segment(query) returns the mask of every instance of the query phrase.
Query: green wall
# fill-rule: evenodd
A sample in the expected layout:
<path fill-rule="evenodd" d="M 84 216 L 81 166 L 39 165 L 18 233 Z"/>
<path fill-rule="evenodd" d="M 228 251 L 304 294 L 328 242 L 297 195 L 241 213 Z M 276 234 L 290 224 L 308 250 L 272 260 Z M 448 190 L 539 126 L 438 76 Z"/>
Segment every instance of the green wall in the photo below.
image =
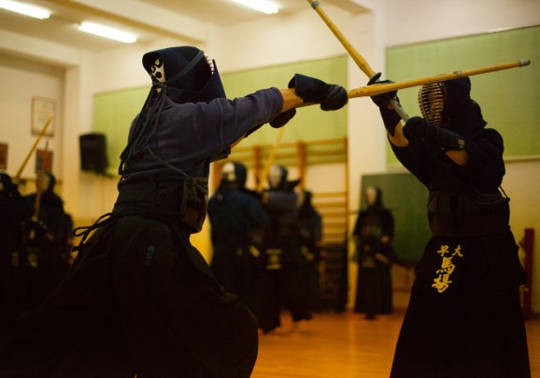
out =
<path fill-rule="evenodd" d="M 347 86 L 347 60 L 346 55 L 324 59 L 292 63 L 243 71 L 221 74 L 228 98 L 244 96 L 256 90 L 273 86 L 285 89 L 291 77 L 296 73 L 301 73 L 317 77 L 326 81 Z M 149 87 L 134 88 L 98 94 L 94 95 L 94 118 L 93 131 L 105 133 L 107 140 L 107 151 L 110 173 L 116 173 L 119 163 L 119 156 L 126 144 L 129 128 L 133 119 L 140 110 L 148 93 Z M 301 140 L 313 140 L 342 137 L 347 135 L 347 113 L 346 108 L 333 112 L 322 112 L 317 105 L 300 109 L 295 117 L 287 126 L 282 142 L 287 142 Z M 275 141 L 276 129 L 266 126 L 260 129 L 240 144 L 244 146 L 256 144 L 271 144 Z"/>
<path fill-rule="evenodd" d="M 386 52 L 387 70 L 387 77 L 395 81 L 417 78 L 431 75 L 504 63 L 517 60 L 531 59 L 531 66 L 470 77 L 472 82 L 472 96 L 480 105 L 489 127 L 495 128 L 502 134 L 505 141 L 505 158 L 532 155 L 540 155 L 540 84 L 540 26 L 414 44 L 387 48 Z M 418 87 L 399 91 L 400 101 L 410 115 L 420 115 L 417 100 Z M 390 148 L 387 155 L 389 165 L 399 165 Z"/>

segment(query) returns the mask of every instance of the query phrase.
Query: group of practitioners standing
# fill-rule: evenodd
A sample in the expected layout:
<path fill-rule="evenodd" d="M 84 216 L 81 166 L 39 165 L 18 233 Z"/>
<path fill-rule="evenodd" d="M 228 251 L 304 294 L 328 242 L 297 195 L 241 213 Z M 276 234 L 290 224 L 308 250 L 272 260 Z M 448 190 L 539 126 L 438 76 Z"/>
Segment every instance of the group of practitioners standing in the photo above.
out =
<path fill-rule="evenodd" d="M 26 196 L 21 195 L 17 186 L 8 174 L 0 173 L 0 238 L 2 242 L 0 246 L 0 319 L 0 332 L 13 320 L 25 312 L 34 309 L 62 279 L 68 271 L 71 258 L 72 236 L 73 223 L 70 215 L 64 212 L 62 199 L 53 191 L 57 180 L 53 174 L 46 172 L 39 172 L 36 176 L 36 192 Z"/>
<path fill-rule="evenodd" d="M 208 212 L 211 228 L 211 237 L 214 249 L 211 267 L 216 278 L 228 292 L 238 295 L 258 319 L 258 326 L 265 334 L 281 326 L 280 316 L 283 310 L 289 310 L 294 323 L 312 318 L 312 312 L 319 308 L 320 289 L 319 284 L 319 263 L 321 259 L 322 217 L 312 205 L 312 192 L 294 190 L 299 181 L 288 181 L 288 169 L 280 165 L 272 165 L 268 177 L 268 188 L 261 193 L 246 188 L 247 168 L 242 162 L 231 161 L 223 164 L 221 181 L 215 194 L 209 199 Z M 385 208 L 382 201 L 382 190 L 373 186 L 367 186 L 365 196 L 366 207 L 359 213 L 353 232 L 356 249 L 353 259 L 358 265 L 358 275 L 354 311 L 365 314 L 367 319 L 375 319 L 376 314 L 389 314 L 393 311 L 392 294 L 391 265 L 398 261 L 391 244 L 394 234 L 394 221 L 391 211 Z"/>
<path fill-rule="evenodd" d="M 212 269 L 217 279 L 227 291 L 239 295 L 258 319 L 258 326 L 265 333 L 270 332 L 281 325 L 280 317 L 283 309 L 289 309 L 294 323 L 304 320 L 310 320 L 318 297 L 318 280 L 319 242 L 322 236 L 322 224 L 320 215 L 312 205 L 310 192 L 295 192 L 294 188 L 299 181 L 288 181 L 288 171 L 284 166 L 274 165 L 270 168 L 268 178 L 269 188 L 261 193 L 246 189 L 247 168 L 240 162 L 228 162 L 223 166 L 222 177 L 218 190 L 209 200 L 208 208 L 214 252 L 211 264 Z"/>

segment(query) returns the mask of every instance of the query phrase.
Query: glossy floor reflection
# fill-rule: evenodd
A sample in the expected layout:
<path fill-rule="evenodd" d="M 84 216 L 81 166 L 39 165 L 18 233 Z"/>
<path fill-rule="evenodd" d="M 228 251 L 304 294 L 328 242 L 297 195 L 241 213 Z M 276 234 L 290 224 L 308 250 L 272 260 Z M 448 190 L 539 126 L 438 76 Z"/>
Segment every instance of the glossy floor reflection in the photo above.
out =
<path fill-rule="evenodd" d="M 363 315 L 350 313 L 338 314 L 330 313 L 318 314 L 311 322 L 303 323 L 295 331 L 288 316 L 283 316 L 284 326 L 273 334 L 260 336 L 259 357 L 253 374 L 253 378 L 311 378 L 316 377 L 339 378 L 388 378 L 392 362 L 394 349 L 404 314 L 402 310 L 399 314 L 380 316 L 374 321 L 365 320 Z M 527 322 L 527 331 L 531 363 L 532 377 L 540 377 L 540 319 Z"/>

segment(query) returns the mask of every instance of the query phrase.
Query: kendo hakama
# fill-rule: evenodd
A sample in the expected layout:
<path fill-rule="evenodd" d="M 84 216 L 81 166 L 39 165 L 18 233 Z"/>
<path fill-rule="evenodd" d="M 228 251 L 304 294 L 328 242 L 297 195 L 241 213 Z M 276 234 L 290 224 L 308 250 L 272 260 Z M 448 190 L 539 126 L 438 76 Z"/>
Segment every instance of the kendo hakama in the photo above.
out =
<path fill-rule="evenodd" d="M 381 189 L 375 188 L 376 192 L 374 202 L 370 204 L 368 199 L 368 207 L 360 212 L 353 231 L 357 246 L 356 257 L 358 264 L 358 274 L 356 295 L 354 307 L 354 311 L 358 313 L 366 313 L 367 318 L 373 318 L 375 314 L 388 314 L 392 312 L 393 308 L 391 270 L 391 264 L 395 259 L 391 243 L 394 233 L 394 221 L 391 212 L 383 207 Z"/>
<path fill-rule="evenodd" d="M 263 265 L 263 296 L 259 326 L 266 334 L 281 325 L 280 318 L 281 309 L 287 308 L 290 310 L 293 321 L 310 320 L 312 316 L 309 311 L 309 298 L 308 285 L 303 281 L 302 270 L 305 260 L 302 252 L 298 219 L 298 198 L 296 193 L 292 190 L 295 184 L 287 182 L 287 171 L 285 167 L 276 165 L 271 168 L 269 177 L 270 189 L 264 193 L 263 198 L 266 197 L 266 201 L 262 200 L 270 220 L 265 236 L 262 261 Z M 272 178 L 274 172 L 276 179 Z"/>
<path fill-rule="evenodd" d="M 517 247 L 508 225 L 508 201 L 497 193 L 504 174 L 502 138 L 494 129 L 484 129 L 473 138 L 467 140 L 466 148 L 469 159 L 467 167 L 457 166 L 437 148 L 423 144 L 393 149 L 400 161 L 430 189 L 429 216 L 433 236 L 427 245 L 423 256 L 416 268 L 416 276 L 409 305 L 397 344 L 391 375 L 392 378 L 437 378 L 441 377 L 480 378 L 530 378 L 525 330 L 519 300 L 519 286 L 525 282 L 524 272 L 518 260 Z"/>
<path fill-rule="evenodd" d="M 73 224 L 70 216 L 64 212 L 63 201 L 54 191 L 56 180 L 55 175 L 44 172 L 37 175 L 37 186 L 41 193 L 34 193 L 25 198 L 32 213 L 37 214 L 37 220 L 28 222 L 27 227 L 27 234 L 26 247 L 30 264 L 28 277 L 29 291 L 29 302 L 32 308 L 39 305 L 45 298 L 61 281 L 67 273 L 70 267 L 68 260 L 70 255 Z M 34 209 L 37 204 L 40 209 Z M 39 201 L 35 200 L 39 196 Z"/>
<path fill-rule="evenodd" d="M 320 248 L 319 243 L 322 239 L 322 218 L 319 212 L 313 207 L 312 200 L 312 193 L 308 191 L 304 191 L 304 200 L 298 211 L 298 224 L 303 261 L 302 261 L 300 270 L 301 284 L 306 297 L 307 307 L 308 311 L 318 310 L 320 306 L 319 270 L 318 269 L 320 261 Z"/>
<path fill-rule="evenodd" d="M 262 271 L 260 261 L 260 247 L 263 230 L 268 220 L 258 197 L 255 193 L 245 189 L 245 183 L 247 176 L 247 169 L 243 164 L 236 162 L 229 162 L 223 168 L 223 174 L 220 186 L 214 196 L 210 198 L 208 205 L 208 213 L 212 228 L 212 239 L 214 250 L 211 267 L 215 277 L 224 287 L 226 291 L 237 294 L 257 317 L 260 317 Z"/>

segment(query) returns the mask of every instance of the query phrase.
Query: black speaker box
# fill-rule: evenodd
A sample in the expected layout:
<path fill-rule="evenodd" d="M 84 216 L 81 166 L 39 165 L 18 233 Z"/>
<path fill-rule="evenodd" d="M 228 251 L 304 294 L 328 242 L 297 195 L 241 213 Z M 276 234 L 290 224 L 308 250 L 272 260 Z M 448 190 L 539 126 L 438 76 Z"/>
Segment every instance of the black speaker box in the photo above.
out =
<path fill-rule="evenodd" d="M 108 163 L 106 153 L 106 138 L 104 134 L 100 133 L 90 133 L 81 135 L 79 139 L 80 143 L 80 151 L 81 169 L 85 171 L 92 171 L 101 174 L 105 174 Z"/>

